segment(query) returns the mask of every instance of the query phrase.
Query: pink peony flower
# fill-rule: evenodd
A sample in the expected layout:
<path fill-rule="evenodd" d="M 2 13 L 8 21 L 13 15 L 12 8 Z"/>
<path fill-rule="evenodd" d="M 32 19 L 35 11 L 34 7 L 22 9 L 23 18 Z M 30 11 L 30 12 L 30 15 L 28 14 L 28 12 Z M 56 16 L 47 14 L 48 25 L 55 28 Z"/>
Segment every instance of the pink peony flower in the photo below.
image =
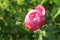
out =
<path fill-rule="evenodd" d="M 43 6 L 39 5 L 34 9 L 30 10 L 26 16 L 24 21 L 26 26 L 29 30 L 34 31 L 42 27 L 45 23 L 45 10 Z"/>

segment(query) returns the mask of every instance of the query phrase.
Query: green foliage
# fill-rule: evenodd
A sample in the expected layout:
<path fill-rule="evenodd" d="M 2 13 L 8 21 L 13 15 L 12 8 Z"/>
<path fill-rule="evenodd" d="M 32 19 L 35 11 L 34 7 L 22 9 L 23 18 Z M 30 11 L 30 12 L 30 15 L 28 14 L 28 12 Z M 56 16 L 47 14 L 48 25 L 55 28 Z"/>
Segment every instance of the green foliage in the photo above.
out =
<path fill-rule="evenodd" d="M 60 40 L 60 0 L 0 0 L 0 40 Z M 46 11 L 46 24 L 41 27 L 43 28 L 36 30 L 38 31 L 33 32 L 29 31 L 25 26 L 24 24 L 24 20 L 25 16 L 29 10 L 34 9 L 38 4 L 41 5 L 43 5 L 45 7 Z"/>

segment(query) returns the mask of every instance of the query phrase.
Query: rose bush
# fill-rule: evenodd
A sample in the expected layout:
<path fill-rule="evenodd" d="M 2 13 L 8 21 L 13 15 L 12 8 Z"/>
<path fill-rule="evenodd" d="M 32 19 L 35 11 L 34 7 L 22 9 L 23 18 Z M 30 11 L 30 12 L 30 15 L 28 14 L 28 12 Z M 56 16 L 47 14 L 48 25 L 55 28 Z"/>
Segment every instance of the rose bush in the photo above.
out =
<path fill-rule="evenodd" d="M 0 40 L 60 40 L 60 0 L 0 0 Z M 45 13 L 46 11 L 46 15 L 45 17 Z M 25 22 L 24 24 L 24 20 L 26 20 Z M 29 29 L 26 28 L 27 26 L 28 28 Z M 28 16 L 27 18 L 25 17 Z M 41 21 L 45 21 L 43 22 Z M 46 24 L 45 22 L 46 21 Z M 36 30 L 38 31 L 35 31 Z M 33 31 L 35 32 L 32 32 Z"/>

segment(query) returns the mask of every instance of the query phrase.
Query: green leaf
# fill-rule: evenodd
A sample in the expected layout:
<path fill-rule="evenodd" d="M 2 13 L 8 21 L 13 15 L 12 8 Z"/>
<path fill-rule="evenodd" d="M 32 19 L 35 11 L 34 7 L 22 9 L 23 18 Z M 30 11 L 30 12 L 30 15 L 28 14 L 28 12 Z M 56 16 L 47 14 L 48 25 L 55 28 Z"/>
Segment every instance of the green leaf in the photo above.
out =
<path fill-rule="evenodd" d="M 40 5 L 42 5 L 48 0 L 42 0 Z"/>
<path fill-rule="evenodd" d="M 46 40 L 57 40 L 55 36 L 55 35 L 50 32 L 47 32 L 46 36 L 45 37 Z"/>
<path fill-rule="evenodd" d="M 60 6 L 60 0 L 54 0 L 54 3 L 59 6 Z"/>
<path fill-rule="evenodd" d="M 53 21 L 59 14 L 60 16 L 60 7 L 57 12 L 53 17 Z"/>

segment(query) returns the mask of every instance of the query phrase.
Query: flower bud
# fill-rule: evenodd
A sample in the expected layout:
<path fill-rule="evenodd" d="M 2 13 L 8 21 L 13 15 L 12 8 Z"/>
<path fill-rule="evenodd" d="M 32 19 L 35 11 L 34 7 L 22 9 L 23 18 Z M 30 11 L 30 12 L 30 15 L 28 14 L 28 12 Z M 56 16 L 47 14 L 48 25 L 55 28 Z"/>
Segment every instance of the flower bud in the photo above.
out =
<path fill-rule="evenodd" d="M 35 9 L 29 11 L 26 16 L 24 21 L 26 26 L 29 30 L 34 31 L 42 27 L 45 23 L 45 10 L 43 6 L 38 5 Z"/>

